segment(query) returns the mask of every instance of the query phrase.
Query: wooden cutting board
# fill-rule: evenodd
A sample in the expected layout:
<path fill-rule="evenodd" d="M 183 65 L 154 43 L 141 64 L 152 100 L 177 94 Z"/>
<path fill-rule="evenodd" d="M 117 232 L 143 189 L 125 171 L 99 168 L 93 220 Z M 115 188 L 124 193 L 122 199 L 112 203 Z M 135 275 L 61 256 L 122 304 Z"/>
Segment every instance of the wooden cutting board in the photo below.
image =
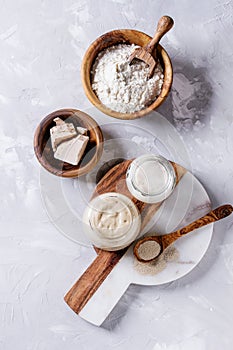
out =
<path fill-rule="evenodd" d="M 124 254 L 125 254 L 129 247 L 123 249 L 118 251 L 111 252 L 102 250 L 98 248 L 94 247 L 98 255 L 92 263 L 68 292 L 64 298 L 66 302 L 75 313 L 79 314 L 98 289 L 99 287 L 117 264 Z M 148 204 L 140 201 L 133 197 L 131 193 L 128 190 L 126 183 L 126 172 L 133 159 L 127 160 L 115 166 L 107 172 L 97 185 L 93 194 L 92 198 L 104 193 L 113 192 L 117 192 L 127 196 L 134 202 L 141 214 L 142 223 L 141 230 L 147 225 L 162 203 Z M 186 170 L 178 164 L 171 162 L 176 174 L 177 180 L 176 186 L 177 185 L 182 176 L 185 174 Z"/>

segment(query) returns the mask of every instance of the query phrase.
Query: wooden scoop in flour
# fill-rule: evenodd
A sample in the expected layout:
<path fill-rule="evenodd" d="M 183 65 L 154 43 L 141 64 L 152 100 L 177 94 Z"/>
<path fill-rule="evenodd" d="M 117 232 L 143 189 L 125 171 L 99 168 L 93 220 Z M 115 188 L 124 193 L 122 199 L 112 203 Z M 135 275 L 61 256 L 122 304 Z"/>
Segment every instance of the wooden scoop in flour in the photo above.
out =
<path fill-rule="evenodd" d="M 148 78 L 150 79 L 152 76 L 155 68 L 158 62 L 156 55 L 152 56 L 152 53 L 158 44 L 160 40 L 172 27 L 174 23 L 173 19 L 171 17 L 167 16 L 162 16 L 159 21 L 157 27 L 157 29 L 153 38 L 146 46 L 142 47 L 136 48 L 134 52 L 130 55 L 129 60 L 129 64 L 132 64 L 134 59 L 137 59 L 142 61 L 149 65 L 149 73 Z"/>

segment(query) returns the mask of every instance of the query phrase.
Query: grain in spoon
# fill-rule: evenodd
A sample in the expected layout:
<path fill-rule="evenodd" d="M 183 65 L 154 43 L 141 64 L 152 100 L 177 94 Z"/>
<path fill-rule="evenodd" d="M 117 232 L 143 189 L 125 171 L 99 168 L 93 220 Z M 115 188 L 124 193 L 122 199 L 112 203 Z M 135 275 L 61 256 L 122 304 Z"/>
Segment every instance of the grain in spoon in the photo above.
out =
<path fill-rule="evenodd" d="M 181 229 L 171 233 L 165 235 L 159 236 L 148 236 L 143 238 L 138 241 L 134 247 L 134 254 L 140 262 L 149 262 L 153 260 L 163 253 L 163 252 L 167 247 L 186 234 L 194 230 L 214 222 L 222 219 L 230 215 L 233 211 L 232 205 L 227 204 L 219 207 L 209 212 L 209 213 L 186 226 Z"/>

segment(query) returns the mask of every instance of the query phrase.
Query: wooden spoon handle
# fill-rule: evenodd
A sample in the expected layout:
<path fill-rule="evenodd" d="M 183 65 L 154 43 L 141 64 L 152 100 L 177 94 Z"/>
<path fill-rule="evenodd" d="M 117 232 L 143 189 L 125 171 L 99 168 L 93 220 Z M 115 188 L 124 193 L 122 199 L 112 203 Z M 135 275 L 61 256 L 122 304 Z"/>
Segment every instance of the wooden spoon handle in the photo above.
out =
<path fill-rule="evenodd" d="M 146 51 L 147 51 L 150 53 L 152 53 L 155 47 L 163 36 L 171 29 L 174 23 L 173 19 L 171 17 L 167 16 L 162 16 L 159 20 L 155 34 L 153 38 L 145 47 Z"/>
<path fill-rule="evenodd" d="M 209 212 L 209 213 L 186 226 L 181 229 L 171 233 L 167 235 L 162 236 L 162 240 L 163 248 L 164 249 L 171 244 L 176 240 L 186 234 L 194 230 L 209 224 L 216 221 L 220 220 L 228 216 L 233 212 L 233 208 L 231 205 L 227 204 L 222 206 L 221 206 Z"/>

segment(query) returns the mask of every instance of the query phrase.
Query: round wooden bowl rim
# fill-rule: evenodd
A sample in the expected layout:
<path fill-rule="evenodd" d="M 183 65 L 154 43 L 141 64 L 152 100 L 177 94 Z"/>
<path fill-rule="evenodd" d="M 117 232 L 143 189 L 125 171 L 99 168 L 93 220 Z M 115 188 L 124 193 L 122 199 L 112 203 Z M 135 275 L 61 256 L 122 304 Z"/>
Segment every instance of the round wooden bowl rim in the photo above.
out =
<path fill-rule="evenodd" d="M 103 150 L 103 135 L 100 127 L 97 123 L 91 116 L 86 113 L 79 110 L 73 109 L 60 109 L 49 114 L 41 120 L 35 131 L 34 138 L 34 150 L 37 158 L 41 165 L 48 171 L 53 174 L 57 176 L 63 177 L 72 178 L 78 177 L 88 173 L 95 167 L 99 160 L 102 154 Z M 38 141 L 41 131 L 43 125 L 45 125 L 55 118 L 63 115 L 66 114 L 68 118 L 76 114 L 80 116 L 80 118 L 84 117 L 87 121 L 87 125 L 93 127 L 96 137 L 96 149 L 94 154 L 90 161 L 86 164 L 77 169 L 60 170 L 49 163 L 43 155 L 42 149 L 38 146 Z"/>
<path fill-rule="evenodd" d="M 132 113 L 122 113 L 114 111 L 102 104 L 93 90 L 92 91 L 90 80 L 90 69 L 88 69 L 89 65 L 91 69 L 94 59 L 89 63 L 89 59 L 92 55 L 93 51 L 96 51 L 96 47 L 101 44 L 104 39 L 112 35 L 112 36 L 121 34 L 126 36 L 131 32 L 140 36 L 145 40 L 149 42 L 152 38 L 152 37 L 143 32 L 137 30 L 125 29 L 120 30 L 114 30 L 106 33 L 97 38 L 89 47 L 86 52 L 82 61 L 81 72 L 81 78 L 84 90 L 86 95 L 92 104 L 96 106 L 100 110 L 104 113 L 112 117 L 119 119 L 127 120 L 134 119 L 142 117 L 151 112 L 157 108 L 163 103 L 170 91 L 172 85 L 173 77 L 173 73 L 172 64 L 170 58 L 164 48 L 159 44 L 158 49 L 163 61 L 164 65 L 166 69 L 163 86 L 160 94 L 153 103 L 146 108 L 136 112 Z M 115 45 L 112 42 L 109 46 Z M 96 53 L 95 57 L 101 50 Z"/>

